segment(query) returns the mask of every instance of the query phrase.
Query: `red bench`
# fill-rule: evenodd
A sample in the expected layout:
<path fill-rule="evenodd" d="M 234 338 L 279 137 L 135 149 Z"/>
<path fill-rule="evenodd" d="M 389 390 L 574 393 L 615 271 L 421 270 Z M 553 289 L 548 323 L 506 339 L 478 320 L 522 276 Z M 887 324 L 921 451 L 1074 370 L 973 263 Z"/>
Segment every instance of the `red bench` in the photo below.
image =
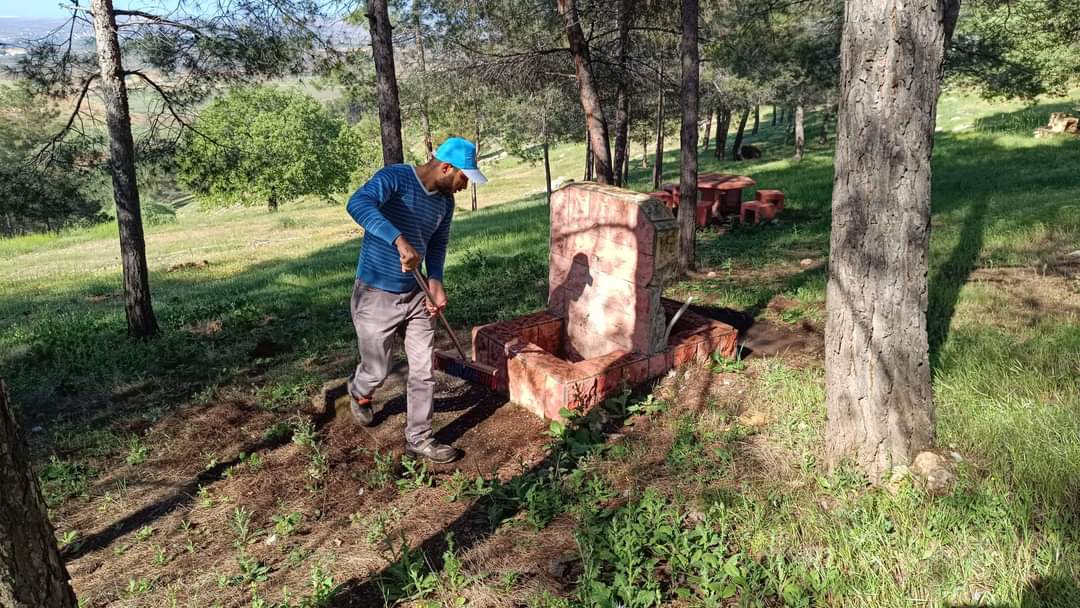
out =
<path fill-rule="evenodd" d="M 746 223 L 748 215 L 753 217 L 753 224 L 774 219 L 779 212 L 783 210 L 785 197 L 783 192 L 779 190 L 760 189 L 755 195 L 755 200 L 742 203 L 740 207 L 740 223 Z"/>

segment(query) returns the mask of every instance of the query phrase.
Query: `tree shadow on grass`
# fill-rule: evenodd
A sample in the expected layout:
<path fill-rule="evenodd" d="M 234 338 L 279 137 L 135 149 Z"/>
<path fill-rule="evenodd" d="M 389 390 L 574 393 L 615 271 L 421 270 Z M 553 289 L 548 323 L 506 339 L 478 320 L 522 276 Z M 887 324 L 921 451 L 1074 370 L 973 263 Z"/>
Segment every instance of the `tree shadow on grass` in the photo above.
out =
<path fill-rule="evenodd" d="M 937 264 L 929 283 L 930 289 L 927 316 L 927 327 L 931 369 L 937 369 L 940 359 L 941 349 L 947 338 L 950 325 L 955 312 L 960 292 L 970 276 L 977 267 L 982 249 L 987 206 L 986 199 L 977 199 L 969 209 L 963 224 L 960 235 L 948 259 Z"/>
<path fill-rule="evenodd" d="M 124 333 L 121 301 L 93 298 L 102 287 L 99 281 L 62 293 L 37 295 L 34 306 L 38 312 L 21 322 L 27 346 L 0 359 L 0 373 L 10 382 L 23 414 L 43 422 L 59 414 L 84 414 L 83 408 L 95 409 L 123 404 L 115 387 L 147 382 L 167 386 L 187 385 L 173 400 L 185 401 L 196 391 L 277 367 L 297 367 L 302 361 L 351 348 L 353 337 L 347 306 L 361 240 L 354 239 L 313 251 L 300 259 L 269 259 L 227 278 L 209 278 L 206 272 L 195 270 L 171 273 L 153 272 L 155 306 L 163 329 L 160 337 L 146 341 L 129 340 Z M 501 299 L 479 298 L 490 278 L 475 270 L 475 256 L 450 260 L 445 274 L 453 304 L 447 313 L 452 323 L 461 326 L 539 306 L 538 295 L 520 297 L 538 291 L 534 283 L 546 275 L 546 208 L 534 202 L 465 216 L 454 223 L 452 247 L 458 252 L 483 252 L 489 242 L 513 242 L 517 250 L 512 256 L 485 254 L 482 269 L 499 277 Z M 269 340 L 283 347 L 262 357 L 255 347 L 260 340 Z M 212 323 L 212 330 L 198 329 Z"/>

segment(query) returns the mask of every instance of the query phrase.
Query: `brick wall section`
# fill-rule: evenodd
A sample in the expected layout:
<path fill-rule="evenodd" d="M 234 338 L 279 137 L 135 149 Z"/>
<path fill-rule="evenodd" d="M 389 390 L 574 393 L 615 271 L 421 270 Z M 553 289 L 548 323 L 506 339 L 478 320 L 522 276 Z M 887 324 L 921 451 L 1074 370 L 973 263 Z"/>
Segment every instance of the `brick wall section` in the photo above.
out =
<path fill-rule="evenodd" d="M 670 212 L 662 202 L 647 195 L 599 184 L 572 184 L 554 192 L 551 201 L 551 227 L 548 310 L 554 315 L 565 320 L 566 356 L 572 360 L 590 359 L 618 350 L 651 354 L 662 350 L 665 321 L 660 301 L 663 286 L 675 270 L 678 242 L 678 227 Z"/>
<path fill-rule="evenodd" d="M 672 368 L 693 360 L 706 358 L 715 352 L 731 357 L 735 355 L 737 334 L 732 327 L 687 311 L 674 328 L 667 349 L 651 355 L 617 350 L 599 357 L 573 362 L 558 356 L 558 348 L 550 348 L 552 336 L 558 336 L 562 321 L 545 312 L 474 329 L 474 350 L 476 360 L 501 369 L 508 384 L 506 389 L 511 400 L 541 417 L 560 420 L 562 407 L 573 410 L 588 409 L 620 390 L 623 385 L 636 386 L 662 375 Z M 679 302 L 663 299 L 662 304 L 668 315 L 673 315 L 680 306 Z M 548 344 L 543 347 L 521 336 L 534 335 Z"/>
<path fill-rule="evenodd" d="M 472 332 L 473 350 L 473 359 L 500 370 L 500 378 L 508 378 L 507 362 L 514 350 L 515 343 L 520 340 L 534 345 L 556 356 L 561 356 L 562 330 L 563 321 L 547 312 L 539 312 L 506 321 L 474 327 Z"/>

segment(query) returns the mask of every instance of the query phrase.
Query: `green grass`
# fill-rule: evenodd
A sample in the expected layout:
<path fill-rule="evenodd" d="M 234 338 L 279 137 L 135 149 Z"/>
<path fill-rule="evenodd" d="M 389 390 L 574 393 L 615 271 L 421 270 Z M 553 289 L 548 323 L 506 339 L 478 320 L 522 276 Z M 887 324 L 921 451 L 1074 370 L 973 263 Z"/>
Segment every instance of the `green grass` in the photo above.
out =
<path fill-rule="evenodd" d="M 591 428 L 553 429 L 553 443 L 567 454 L 559 466 L 498 482 L 461 478 L 446 484 L 415 467 L 398 480 L 389 451 L 366 480 L 372 489 L 435 487 L 484 506 L 494 534 L 545 528 L 558 518 L 570 519 L 580 557 L 580 576 L 566 594 L 536 592 L 534 606 L 651 605 L 685 596 L 690 605 L 730 605 L 732 595 L 746 605 L 911 606 L 1080 606 L 1080 312 L 1056 301 L 1077 295 L 1075 285 L 1044 293 L 1038 306 L 993 283 L 970 280 L 979 269 L 1043 268 L 1054 256 L 1080 249 L 1080 141 L 1032 138 L 1029 131 L 1072 102 L 1048 99 L 1031 108 L 948 94 L 941 100 L 934 162 L 929 321 L 939 445 L 964 455 L 957 488 L 945 497 L 931 497 L 905 481 L 896 492 L 866 489 L 862 476 L 844 467 L 829 473 L 821 463 L 824 422 L 824 377 L 819 364 L 796 367 L 780 359 L 713 363 L 715 370 L 754 378 L 743 404 L 770 414 L 764 429 L 740 427 L 734 411 L 691 412 L 677 399 L 614 403 L 615 419 L 629 413 L 653 418 L 653 431 L 599 448 L 605 437 Z M 86 496 L 99 469 L 88 464 L 110 456 L 144 474 L 158 455 L 148 436 L 116 431 L 115 418 L 153 418 L 172 407 L 213 399 L 217 389 L 242 388 L 267 409 L 287 414 L 322 380 L 306 363 L 333 359 L 356 348 L 347 309 L 360 238 L 342 206 L 305 199 L 271 215 L 260 209 L 178 210 L 176 222 L 147 227 L 147 249 L 161 337 L 144 343 L 125 338 L 115 225 L 0 241 L 0 376 L 8 380 L 27 426 L 46 422 L 47 436 L 35 441 L 63 455 L 43 458 L 39 474 L 50 507 Z M 827 259 L 832 171 L 831 146 L 816 143 L 818 115 L 810 114 L 807 158 L 797 164 L 766 114 L 760 134 L 747 138 L 765 151 L 759 162 L 719 162 L 703 154 L 701 171 L 739 172 L 788 195 L 780 223 L 699 234 L 699 264 L 715 276 L 673 285 L 669 294 L 761 315 L 777 293 L 798 302 L 776 322 L 820 324 L 826 277 L 823 268 L 802 269 L 800 259 Z M 446 275 L 452 324 L 467 327 L 538 310 L 546 297 L 548 226 L 541 167 L 505 158 L 486 166 L 492 183 L 480 191 L 481 211 L 457 213 Z M 424 557 L 406 550 L 388 572 L 387 587 L 400 597 L 455 602 L 469 587 L 502 585 L 494 572 L 464 575 L 452 549 L 432 573 Z M 322 483 L 329 465 L 310 424 L 274 427 L 274 437 L 293 436 L 312 489 Z M 621 495 L 606 470 L 657 457 L 665 466 Z M 553 150 L 553 177 L 580 178 L 583 147 L 569 144 Z M 651 191 L 651 172 L 634 157 L 631 182 L 636 190 Z M 72 404 L 118 402 L 93 414 L 63 415 Z M 270 358 L 255 359 L 254 346 L 268 340 L 282 346 Z M 664 181 L 677 180 L 677 150 L 667 151 Z M 167 272 L 175 264 L 204 260 L 209 267 Z M 153 394 L 153 403 L 117 397 L 135 391 Z M 153 591 L 132 579 L 132 596 Z M 113 502 L 130 500 L 118 484 Z"/>

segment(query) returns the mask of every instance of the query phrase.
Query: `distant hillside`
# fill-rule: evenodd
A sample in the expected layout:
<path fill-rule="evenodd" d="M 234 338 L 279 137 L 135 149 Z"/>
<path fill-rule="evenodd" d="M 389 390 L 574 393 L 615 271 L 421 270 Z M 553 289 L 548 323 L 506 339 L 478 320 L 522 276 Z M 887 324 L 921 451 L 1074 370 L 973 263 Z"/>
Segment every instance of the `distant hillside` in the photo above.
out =
<path fill-rule="evenodd" d="M 68 32 L 67 26 L 68 20 L 61 18 L 35 18 L 13 17 L 0 17 L 0 43 L 10 46 L 20 47 L 28 40 L 44 38 L 54 33 L 59 36 L 66 36 Z M 83 23 L 77 23 L 75 33 L 78 38 L 92 38 L 93 32 L 89 26 Z"/>

